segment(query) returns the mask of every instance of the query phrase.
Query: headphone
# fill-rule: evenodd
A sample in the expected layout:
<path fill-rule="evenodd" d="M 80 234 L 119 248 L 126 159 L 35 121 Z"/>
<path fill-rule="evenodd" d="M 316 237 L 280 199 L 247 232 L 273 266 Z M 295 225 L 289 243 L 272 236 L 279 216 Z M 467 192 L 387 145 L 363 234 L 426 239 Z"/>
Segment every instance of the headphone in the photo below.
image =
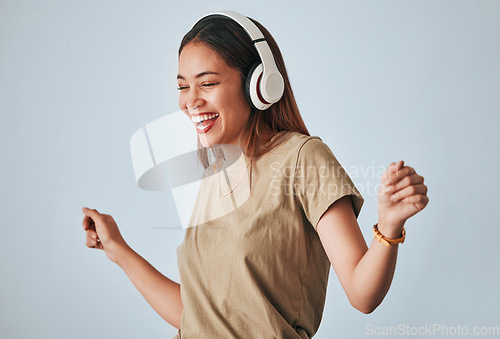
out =
<path fill-rule="evenodd" d="M 247 32 L 255 47 L 259 55 L 261 62 L 258 62 L 250 69 L 245 86 L 245 92 L 248 100 L 253 107 L 258 110 L 266 110 L 281 99 L 284 91 L 284 80 L 277 67 L 271 50 L 262 33 L 256 25 L 247 17 L 239 13 L 232 11 L 220 11 L 207 14 L 198 20 L 193 27 L 202 19 L 214 15 L 220 15 L 232 19 L 242 27 Z"/>

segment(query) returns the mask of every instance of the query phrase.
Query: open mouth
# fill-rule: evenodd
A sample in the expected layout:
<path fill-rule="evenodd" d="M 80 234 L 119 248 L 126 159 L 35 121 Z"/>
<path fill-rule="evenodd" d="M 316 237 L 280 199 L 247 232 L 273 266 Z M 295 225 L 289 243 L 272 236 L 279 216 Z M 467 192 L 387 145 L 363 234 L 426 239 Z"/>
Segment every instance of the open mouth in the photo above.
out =
<path fill-rule="evenodd" d="M 207 114 L 202 114 L 194 116 L 191 117 L 192 122 L 195 123 L 197 132 L 200 133 L 206 133 L 215 123 L 219 116 L 219 114 L 217 113 L 209 113 Z"/>

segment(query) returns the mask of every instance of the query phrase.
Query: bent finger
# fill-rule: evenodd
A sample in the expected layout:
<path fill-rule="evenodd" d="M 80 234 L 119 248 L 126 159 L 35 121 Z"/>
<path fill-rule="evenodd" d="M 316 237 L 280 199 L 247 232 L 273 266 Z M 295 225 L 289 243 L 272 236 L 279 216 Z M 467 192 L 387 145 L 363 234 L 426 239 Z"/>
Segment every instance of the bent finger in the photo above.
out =
<path fill-rule="evenodd" d="M 419 176 L 419 175 L 415 173 L 405 177 L 398 182 L 393 184 L 387 185 L 386 184 L 385 191 L 387 193 L 396 192 L 408 186 L 418 184 L 422 184 L 423 182 L 423 177 Z"/>
<path fill-rule="evenodd" d="M 415 173 L 415 171 L 412 167 L 408 166 L 406 166 L 394 172 L 389 175 L 385 182 L 385 185 L 395 184 L 405 177 L 409 175 L 411 175 Z"/>
<path fill-rule="evenodd" d="M 393 162 L 387 167 L 382 176 L 382 181 L 386 182 L 391 176 L 394 173 L 402 167 L 404 163 L 404 161 L 399 161 L 397 162 Z"/>
<path fill-rule="evenodd" d="M 102 243 L 98 240 L 100 239 L 95 240 L 90 238 L 87 238 L 86 246 L 90 248 L 101 249 L 103 249 Z"/>
<path fill-rule="evenodd" d="M 404 165 L 404 161 L 400 160 L 401 161 L 393 162 L 388 166 L 388 172 L 391 173 L 395 172 L 402 168 Z"/>
<path fill-rule="evenodd" d="M 95 241 L 99 240 L 98 239 L 97 233 L 95 231 L 89 230 L 87 231 L 86 232 L 86 237 Z"/>
<path fill-rule="evenodd" d="M 101 214 L 95 209 L 90 209 L 86 207 L 83 207 L 82 210 L 83 213 L 87 216 L 94 220 L 100 219 L 102 218 L 102 214 Z"/>
<path fill-rule="evenodd" d="M 419 211 L 420 210 L 424 209 L 427 205 L 429 201 L 429 199 L 427 195 L 417 194 L 418 195 L 413 195 L 403 199 L 402 201 L 409 204 L 415 204 L 415 205 Z"/>
<path fill-rule="evenodd" d="M 88 237 L 86 242 L 86 246 L 90 248 L 94 248 L 97 244 L 97 241 L 94 240 L 89 237 Z"/>
<path fill-rule="evenodd" d="M 83 219 L 82 225 L 83 225 L 84 230 L 88 230 L 95 229 L 95 224 L 91 217 L 86 215 L 85 215 Z"/>
<path fill-rule="evenodd" d="M 423 184 L 419 184 L 415 185 L 411 185 L 404 188 L 392 194 L 390 199 L 394 202 L 396 202 L 410 196 L 417 194 L 424 194 L 424 196 L 427 192 L 427 186 Z"/>

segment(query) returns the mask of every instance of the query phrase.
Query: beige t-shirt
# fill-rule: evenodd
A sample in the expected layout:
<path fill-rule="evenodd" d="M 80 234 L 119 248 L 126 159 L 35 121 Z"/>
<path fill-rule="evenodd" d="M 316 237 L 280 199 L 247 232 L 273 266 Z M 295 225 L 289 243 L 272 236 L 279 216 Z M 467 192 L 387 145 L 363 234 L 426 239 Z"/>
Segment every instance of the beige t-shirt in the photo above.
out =
<path fill-rule="evenodd" d="M 324 307 L 330 263 L 316 231 L 318 221 L 331 204 L 345 195 L 351 195 L 355 216 L 359 215 L 364 200 L 345 171 L 326 144 L 318 136 L 308 136 L 295 132 L 286 132 L 288 139 L 256 161 L 253 167 L 250 196 L 248 180 L 238 181 L 245 168 L 245 159 L 238 160 L 232 168 L 233 172 L 207 176 L 202 182 L 191 220 L 192 227 L 186 228 L 185 239 L 177 249 L 183 307 L 180 330 L 174 338 L 310 338 L 318 331 Z M 232 180 L 229 187 L 236 187 L 232 193 L 220 198 L 230 190 L 225 184 L 226 175 Z"/>

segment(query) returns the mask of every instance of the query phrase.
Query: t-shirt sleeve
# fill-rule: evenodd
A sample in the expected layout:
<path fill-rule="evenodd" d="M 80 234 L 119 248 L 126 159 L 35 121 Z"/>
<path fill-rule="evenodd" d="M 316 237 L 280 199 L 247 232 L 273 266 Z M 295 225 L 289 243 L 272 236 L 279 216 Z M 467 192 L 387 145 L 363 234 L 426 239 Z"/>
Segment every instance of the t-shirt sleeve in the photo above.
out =
<path fill-rule="evenodd" d="M 293 188 L 294 196 L 300 205 L 306 217 L 317 231 L 317 224 L 324 213 L 335 201 L 347 195 L 350 195 L 354 210 L 355 216 L 357 218 L 364 202 L 363 198 L 346 172 L 327 145 L 318 137 L 310 137 L 303 142 L 298 151 L 297 159 L 294 173 Z"/>

